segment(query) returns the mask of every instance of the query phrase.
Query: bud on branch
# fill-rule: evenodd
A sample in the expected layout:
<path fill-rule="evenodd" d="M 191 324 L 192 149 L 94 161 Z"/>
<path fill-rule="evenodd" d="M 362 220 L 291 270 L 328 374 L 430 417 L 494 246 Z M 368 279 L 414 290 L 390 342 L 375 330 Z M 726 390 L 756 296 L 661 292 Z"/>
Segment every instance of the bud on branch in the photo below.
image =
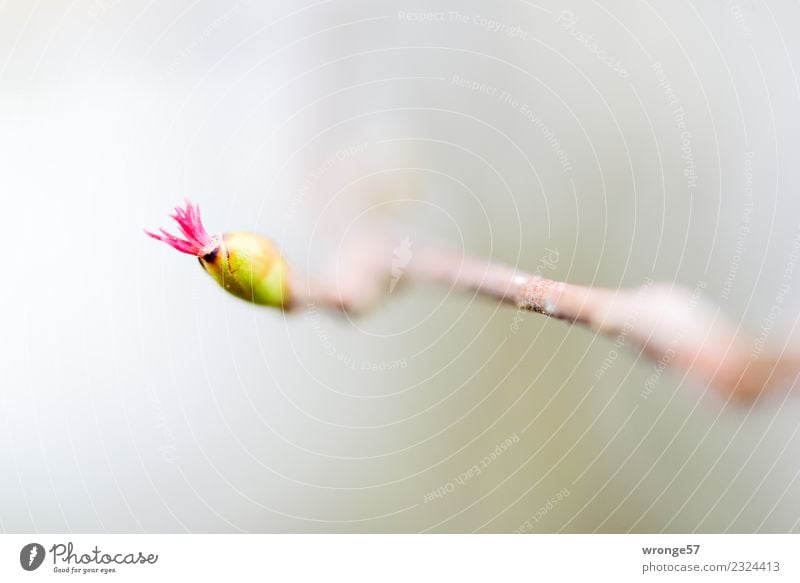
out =
<path fill-rule="evenodd" d="M 762 357 L 746 347 L 750 344 L 715 306 L 700 301 L 681 286 L 659 283 L 632 289 L 615 290 L 592 288 L 554 281 L 500 264 L 467 257 L 437 246 L 414 244 L 413 255 L 403 260 L 406 279 L 441 283 L 451 288 L 477 293 L 493 300 L 576 324 L 612 338 L 624 333 L 650 359 L 688 373 L 734 397 L 753 400 L 765 391 L 793 386 L 800 371 L 800 356 L 777 354 Z M 172 216 L 184 238 L 175 237 L 162 229 L 159 235 L 145 231 L 150 237 L 164 242 L 183 253 L 196 256 L 204 269 L 229 293 L 252 303 L 292 310 L 313 304 L 341 311 L 360 312 L 372 307 L 399 281 L 397 251 L 384 231 L 364 232 L 357 242 L 345 248 L 339 262 L 339 273 L 327 278 L 305 279 L 291 272 L 273 242 L 257 234 L 241 231 L 210 236 L 203 227 L 198 206 L 187 202 L 185 208 L 177 208 Z"/>

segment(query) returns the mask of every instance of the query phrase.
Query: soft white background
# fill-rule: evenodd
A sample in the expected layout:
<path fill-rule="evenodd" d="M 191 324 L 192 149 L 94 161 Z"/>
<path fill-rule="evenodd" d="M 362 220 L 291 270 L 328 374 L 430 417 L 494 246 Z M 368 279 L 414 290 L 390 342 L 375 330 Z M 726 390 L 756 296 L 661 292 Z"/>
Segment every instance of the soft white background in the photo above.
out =
<path fill-rule="evenodd" d="M 796 2 L 406 2 L 333 0 L 316 2 L 8 1 L 0 3 L 0 226 L 4 252 L 0 300 L 0 531 L 192 531 L 516 531 L 629 531 L 787 531 L 800 529 L 798 402 L 780 397 L 752 410 L 725 405 L 697 384 L 666 372 L 646 399 L 641 393 L 655 369 L 621 349 L 608 368 L 613 342 L 532 314 L 514 331 L 514 311 L 427 286 L 399 289 L 375 312 L 354 322 L 326 314 L 290 316 L 250 306 L 222 293 L 191 259 L 145 237 L 141 228 L 170 227 L 166 213 L 186 196 L 200 203 L 210 230 L 251 229 L 273 236 L 294 266 L 321 269 L 336 259 L 337 231 L 375 216 L 399 221 L 411 236 L 436 236 L 469 252 L 534 270 L 551 248 L 560 255 L 552 276 L 578 283 L 609 286 L 638 285 L 650 277 L 697 287 L 752 333 L 780 347 L 793 328 L 800 304 L 792 254 L 799 233 L 800 9 Z M 653 67 L 659 60 L 686 117 L 697 188 L 688 189 L 680 130 Z M 514 434 L 519 441 L 462 485 L 454 481 Z M 505 91 L 519 106 L 452 83 L 453 75 Z M 400 13 L 443 11 L 446 21 L 413 22 Z M 618 60 L 629 74 L 623 77 L 601 61 L 591 46 Z M 394 360 L 406 365 L 392 370 L 360 370 Z M 578 20 L 567 30 L 559 11 L 570 10 Z M 524 103 L 553 138 L 520 112 Z M 559 144 L 572 170 L 565 171 L 552 144 Z M 426 494 L 443 487 L 451 492 L 425 503 Z M 564 488 L 570 496 L 540 512 Z M 506 26 L 493 32 L 482 17 Z"/>

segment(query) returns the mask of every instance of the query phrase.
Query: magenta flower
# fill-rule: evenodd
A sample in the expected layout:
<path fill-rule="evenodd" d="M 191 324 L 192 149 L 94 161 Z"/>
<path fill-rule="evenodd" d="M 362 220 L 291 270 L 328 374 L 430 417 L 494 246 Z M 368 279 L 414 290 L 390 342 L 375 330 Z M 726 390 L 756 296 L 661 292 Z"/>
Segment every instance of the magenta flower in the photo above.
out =
<path fill-rule="evenodd" d="M 160 228 L 161 235 L 144 230 L 147 235 L 157 240 L 167 243 L 175 249 L 183 253 L 201 257 L 213 252 L 220 246 L 220 238 L 209 234 L 203 226 L 198 205 L 186 201 L 185 208 L 176 207 L 174 214 L 170 215 L 178 224 L 179 228 L 185 239 L 177 237 Z"/>

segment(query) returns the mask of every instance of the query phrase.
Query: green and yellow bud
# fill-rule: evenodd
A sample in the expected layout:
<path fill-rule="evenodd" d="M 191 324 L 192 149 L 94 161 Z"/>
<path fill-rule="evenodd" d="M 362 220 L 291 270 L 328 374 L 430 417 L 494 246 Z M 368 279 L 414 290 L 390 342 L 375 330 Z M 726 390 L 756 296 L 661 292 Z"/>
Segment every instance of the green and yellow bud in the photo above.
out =
<path fill-rule="evenodd" d="M 180 252 L 196 256 L 204 270 L 212 276 L 223 289 L 240 298 L 256 304 L 284 308 L 288 307 L 291 299 L 288 266 L 272 242 L 266 238 L 257 234 L 243 231 L 237 231 L 212 236 L 204 228 L 197 205 L 186 202 L 186 209 L 178 207 L 172 217 L 177 223 L 185 239 L 174 236 L 161 229 L 161 235 L 145 231 L 150 236 L 168 244 Z"/>

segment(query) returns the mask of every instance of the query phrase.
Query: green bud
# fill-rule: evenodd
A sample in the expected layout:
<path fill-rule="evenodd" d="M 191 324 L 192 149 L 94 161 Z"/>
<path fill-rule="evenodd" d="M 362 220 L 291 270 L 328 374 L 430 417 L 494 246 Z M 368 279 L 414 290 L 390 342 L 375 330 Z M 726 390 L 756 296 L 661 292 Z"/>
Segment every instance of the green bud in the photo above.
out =
<path fill-rule="evenodd" d="M 256 304 L 284 308 L 290 299 L 288 266 L 280 255 L 271 241 L 259 235 L 243 231 L 234 231 L 222 235 L 219 246 L 207 254 L 198 258 L 201 265 L 217 282 L 223 289 L 240 298 Z"/>

